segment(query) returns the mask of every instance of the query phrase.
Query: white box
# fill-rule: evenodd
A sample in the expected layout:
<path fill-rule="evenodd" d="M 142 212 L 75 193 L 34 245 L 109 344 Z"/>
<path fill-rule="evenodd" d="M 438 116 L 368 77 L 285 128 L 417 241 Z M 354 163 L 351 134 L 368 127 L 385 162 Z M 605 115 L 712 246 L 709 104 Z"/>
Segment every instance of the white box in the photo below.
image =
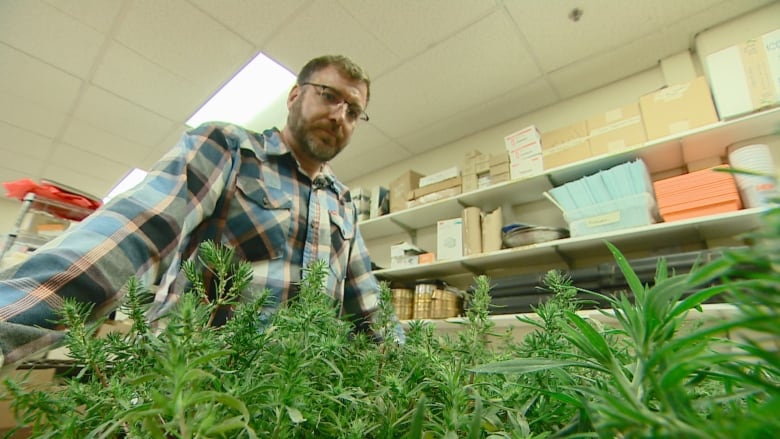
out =
<path fill-rule="evenodd" d="M 427 176 L 421 177 L 419 181 L 419 188 L 423 188 L 423 187 L 443 181 L 452 178 L 454 178 L 460 175 L 460 169 L 456 166 L 455 166 L 435 173 Z"/>
<path fill-rule="evenodd" d="M 504 138 L 506 150 L 511 150 L 518 146 L 530 143 L 535 141 L 539 142 L 541 139 L 541 135 L 535 125 L 532 125 L 508 135 Z"/>
<path fill-rule="evenodd" d="M 542 154 L 538 154 L 516 162 L 510 162 L 510 178 L 514 180 L 515 179 L 525 178 L 540 174 L 544 171 L 543 157 Z"/>
<path fill-rule="evenodd" d="M 716 52 L 707 56 L 705 62 L 709 81 L 716 107 L 721 120 L 735 117 L 780 104 L 780 28 L 758 37 Z"/>
<path fill-rule="evenodd" d="M 437 223 L 437 246 L 436 261 L 455 259 L 463 257 L 463 221 L 461 217 L 445 220 L 439 220 Z"/>
<path fill-rule="evenodd" d="M 539 155 L 543 154 L 541 139 L 537 139 L 526 143 L 520 144 L 510 149 L 508 147 L 507 151 L 510 163 L 514 163 Z"/>
<path fill-rule="evenodd" d="M 427 252 L 405 241 L 391 246 L 390 250 L 391 262 L 390 261 L 391 268 L 398 268 L 418 265 L 419 261 L 419 255 Z"/>

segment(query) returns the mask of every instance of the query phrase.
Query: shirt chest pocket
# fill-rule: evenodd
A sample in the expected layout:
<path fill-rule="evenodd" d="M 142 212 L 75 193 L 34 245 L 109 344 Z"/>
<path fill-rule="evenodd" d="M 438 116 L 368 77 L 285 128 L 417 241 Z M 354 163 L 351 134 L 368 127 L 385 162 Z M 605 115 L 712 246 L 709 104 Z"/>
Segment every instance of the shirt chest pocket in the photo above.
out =
<path fill-rule="evenodd" d="M 349 261 L 351 247 L 355 237 L 355 222 L 352 220 L 354 213 L 350 206 L 346 206 L 339 211 L 329 211 L 331 226 L 331 238 L 332 252 L 330 260 L 330 269 L 336 280 L 342 281 L 346 278 L 347 268 Z"/>
<path fill-rule="evenodd" d="M 231 206 L 231 212 L 228 227 L 233 236 L 234 244 L 244 253 L 244 257 L 250 261 L 268 260 L 282 257 L 286 248 L 291 222 L 292 199 L 288 194 L 278 189 L 266 186 L 259 179 L 239 176 L 236 183 L 237 188 L 235 201 Z"/>

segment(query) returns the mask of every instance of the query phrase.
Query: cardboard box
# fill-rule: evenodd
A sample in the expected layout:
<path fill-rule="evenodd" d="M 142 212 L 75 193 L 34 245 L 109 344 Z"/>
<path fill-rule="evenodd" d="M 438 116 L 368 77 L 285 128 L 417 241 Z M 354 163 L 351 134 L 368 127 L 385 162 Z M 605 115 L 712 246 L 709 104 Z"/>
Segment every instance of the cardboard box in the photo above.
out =
<path fill-rule="evenodd" d="M 538 154 L 529 158 L 518 161 L 514 161 L 510 163 L 510 176 L 512 180 L 516 179 L 525 178 L 544 172 L 544 166 L 542 154 Z"/>
<path fill-rule="evenodd" d="M 541 139 L 542 146 L 543 164 L 544 169 L 546 170 L 583 160 L 591 157 L 590 145 L 588 138 L 588 128 L 586 120 L 571 125 L 547 132 L 543 133 Z"/>
<path fill-rule="evenodd" d="M 493 154 L 490 155 L 489 164 L 491 168 L 497 166 L 509 163 L 509 157 L 508 152 L 501 152 L 503 153 Z"/>
<path fill-rule="evenodd" d="M 708 55 L 705 60 L 707 74 L 719 117 L 723 120 L 747 114 L 780 104 L 780 29 L 779 29 Z"/>
<path fill-rule="evenodd" d="M 407 201 L 409 198 L 409 193 L 419 187 L 419 182 L 423 175 L 413 170 L 410 170 L 405 172 L 400 176 L 391 182 L 389 187 L 390 193 L 390 212 L 393 213 L 405 209 L 407 206 Z"/>
<path fill-rule="evenodd" d="M 508 161 L 503 163 L 492 165 L 491 166 L 489 172 L 491 176 L 502 174 L 508 174 L 510 171 L 510 164 Z"/>
<path fill-rule="evenodd" d="M 440 200 L 451 197 L 457 195 L 461 194 L 461 186 L 457 186 L 447 189 L 446 189 L 421 196 L 422 197 L 417 198 L 407 201 L 407 207 L 414 207 L 423 204 Z"/>
<path fill-rule="evenodd" d="M 22 382 L 22 387 L 27 390 L 46 390 L 55 386 L 55 375 L 56 369 L 52 368 L 46 369 L 17 369 L 9 372 L 7 377 L 2 377 L 12 379 L 17 382 Z M 0 401 L 0 433 L 4 434 L 18 425 L 17 421 L 14 417 L 11 408 L 12 401 L 8 400 Z M 21 435 L 17 437 L 30 437 Z"/>
<path fill-rule="evenodd" d="M 520 144 L 510 149 L 507 149 L 509 164 L 531 159 L 542 154 L 542 146 L 541 139 L 523 144 Z"/>
<path fill-rule="evenodd" d="M 460 170 L 456 165 L 455 167 L 451 167 L 430 175 L 420 178 L 419 183 L 419 187 L 422 188 L 436 183 L 456 177 L 460 175 Z"/>
<path fill-rule="evenodd" d="M 412 199 L 417 199 L 429 194 L 456 187 L 460 187 L 462 182 L 462 177 L 458 175 L 458 176 L 453 177 L 422 187 L 413 190 Z"/>
<path fill-rule="evenodd" d="M 510 150 L 515 148 L 518 146 L 539 141 L 541 138 L 540 134 L 535 125 L 531 125 L 506 136 L 504 138 L 506 150 Z"/>
<path fill-rule="evenodd" d="M 606 111 L 591 117 L 587 121 L 589 136 L 591 155 L 595 156 L 612 154 L 639 147 L 644 144 L 647 139 L 638 102 Z"/>
<path fill-rule="evenodd" d="M 446 220 L 439 220 L 437 223 L 437 246 L 436 259 L 439 261 L 461 258 L 463 255 L 463 219 L 459 217 Z"/>
<path fill-rule="evenodd" d="M 483 215 L 482 222 L 482 232 L 483 236 L 482 241 L 482 251 L 485 253 L 500 250 L 502 247 L 502 238 L 503 216 L 501 207 L 499 207 L 494 210 Z"/>
<path fill-rule="evenodd" d="M 399 268 L 419 265 L 419 255 L 426 253 L 426 251 L 405 241 L 391 246 L 390 251 L 390 264 L 391 268 Z"/>
<path fill-rule="evenodd" d="M 462 212 L 463 226 L 463 255 L 466 256 L 478 254 L 482 252 L 482 226 L 481 222 L 482 213 L 480 207 L 465 207 Z"/>
<path fill-rule="evenodd" d="M 640 107 L 648 141 L 684 132 L 699 127 L 718 122 L 717 116 L 708 85 L 704 77 L 698 77 L 691 82 L 667 87 L 655 92 L 640 97 Z"/>
<path fill-rule="evenodd" d="M 472 173 L 468 174 L 463 174 L 461 178 L 462 180 L 461 187 L 462 185 L 462 192 L 465 193 L 473 191 L 478 189 L 478 183 L 479 175 Z"/>

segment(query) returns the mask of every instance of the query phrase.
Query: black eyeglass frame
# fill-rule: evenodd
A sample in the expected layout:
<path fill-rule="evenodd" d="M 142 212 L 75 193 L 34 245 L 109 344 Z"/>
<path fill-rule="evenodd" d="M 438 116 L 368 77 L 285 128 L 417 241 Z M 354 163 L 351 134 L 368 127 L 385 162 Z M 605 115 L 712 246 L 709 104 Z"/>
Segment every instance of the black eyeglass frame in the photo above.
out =
<path fill-rule="evenodd" d="M 308 82 L 301 82 L 300 86 L 310 85 L 318 89 L 318 94 L 321 96 L 327 91 L 333 95 L 334 99 L 339 100 L 339 102 L 333 102 L 333 104 L 338 105 L 346 104 L 348 109 L 356 107 L 361 110 L 359 114 L 354 120 L 355 121 L 360 120 L 366 122 L 370 120 L 368 114 L 359 105 L 352 103 L 345 99 L 340 91 L 330 86 L 323 84 Z"/>

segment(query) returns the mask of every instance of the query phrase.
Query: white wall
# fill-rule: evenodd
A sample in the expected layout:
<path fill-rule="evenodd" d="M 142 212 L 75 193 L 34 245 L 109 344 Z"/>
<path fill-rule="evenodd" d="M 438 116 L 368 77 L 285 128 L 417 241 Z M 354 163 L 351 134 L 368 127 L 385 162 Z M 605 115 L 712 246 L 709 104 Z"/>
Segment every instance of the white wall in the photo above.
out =
<path fill-rule="evenodd" d="M 477 149 L 483 153 L 497 153 L 504 150 L 504 136 L 532 124 L 537 126 L 542 132 L 565 126 L 585 119 L 593 115 L 625 104 L 637 102 L 639 97 L 664 86 L 685 82 L 703 74 L 703 57 L 713 52 L 780 27 L 780 1 L 718 27 L 701 32 L 695 39 L 696 53 L 682 52 L 664 59 L 654 68 L 568 100 L 528 114 L 516 119 L 473 134 L 452 143 L 423 153 L 409 160 L 389 166 L 381 171 L 347 182 L 350 187 L 370 187 L 381 184 L 385 186 L 409 169 L 414 170 L 423 174 L 429 174 L 453 166 L 460 166 L 466 152 Z M 418 246 L 434 252 L 436 244 L 434 226 L 417 231 L 415 236 L 400 234 L 368 242 L 369 249 L 376 264 L 389 267 L 389 246 L 403 240 L 414 241 Z M 548 202 L 538 202 L 521 208 L 505 209 L 505 222 L 545 223 L 552 226 L 565 226 L 559 212 Z M 775 163 L 780 169 L 780 136 L 770 136 L 752 140 L 769 144 L 774 156 Z"/>

